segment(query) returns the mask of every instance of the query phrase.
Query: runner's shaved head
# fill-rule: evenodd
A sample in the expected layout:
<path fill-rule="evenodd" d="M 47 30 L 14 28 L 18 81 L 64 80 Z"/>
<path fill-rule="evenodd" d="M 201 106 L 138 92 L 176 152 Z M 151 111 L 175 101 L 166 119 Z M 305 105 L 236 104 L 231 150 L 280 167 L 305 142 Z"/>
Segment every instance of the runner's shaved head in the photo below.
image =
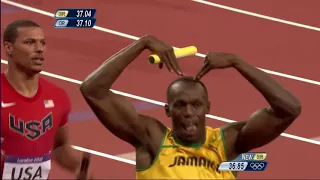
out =
<path fill-rule="evenodd" d="M 195 80 L 193 77 L 189 76 L 184 76 L 175 80 L 168 86 L 167 91 L 167 102 L 169 103 L 172 99 L 175 93 L 179 91 L 183 91 L 186 89 L 192 88 L 196 88 L 204 94 L 206 98 L 208 98 L 208 94 L 206 86 L 200 81 Z"/>

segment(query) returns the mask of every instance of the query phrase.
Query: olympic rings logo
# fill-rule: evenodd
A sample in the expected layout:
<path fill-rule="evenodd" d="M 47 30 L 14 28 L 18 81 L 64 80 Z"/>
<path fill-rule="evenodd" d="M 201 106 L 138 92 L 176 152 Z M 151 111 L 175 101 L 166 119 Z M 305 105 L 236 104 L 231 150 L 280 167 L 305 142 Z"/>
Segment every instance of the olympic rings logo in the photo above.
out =
<path fill-rule="evenodd" d="M 254 170 L 260 170 L 264 168 L 265 166 L 265 164 L 264 163 L 260 163 L 256 162 L 258 163 L 250 163 L 250 167 Z"/>

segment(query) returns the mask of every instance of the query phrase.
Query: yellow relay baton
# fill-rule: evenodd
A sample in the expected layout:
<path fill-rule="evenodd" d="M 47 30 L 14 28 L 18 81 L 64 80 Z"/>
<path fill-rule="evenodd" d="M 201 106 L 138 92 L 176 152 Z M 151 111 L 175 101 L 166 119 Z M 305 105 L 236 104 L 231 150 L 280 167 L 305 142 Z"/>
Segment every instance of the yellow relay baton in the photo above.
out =
<path fill-rule="evenodd" d="M 195 55 L 197 52 L 197 48 L 194 46 L 190 46 L 182 48 L 178 49 L 176 49 L 175 48 L 174 53 L 177 59 L 181 58 Z M 159 56 L 155 54 L 153 54 L 149 56 L 149 63 L 152 64 L 160 64 L 161 62 L 161 60 Z"/>

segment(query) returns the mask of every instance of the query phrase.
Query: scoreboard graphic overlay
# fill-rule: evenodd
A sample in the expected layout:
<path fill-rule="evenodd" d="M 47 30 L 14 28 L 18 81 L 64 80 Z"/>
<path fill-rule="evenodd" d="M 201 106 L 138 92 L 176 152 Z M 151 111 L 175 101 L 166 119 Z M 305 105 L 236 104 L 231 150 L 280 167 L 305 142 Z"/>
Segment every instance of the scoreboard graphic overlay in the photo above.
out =
<path fill-rule="evenodd" d="M 252 171 L 261 172 L 265 170 L 268 164 L 269 163 L 265 161 L 267 156 L 267 153 L 261 152 L 259 153 L 245 153 L 241 154 L 235 159 L 229 162 L 225 162 L 221 163 L 218 169 L 220 171 Z"/>
<path fill-rule="evenodd" d="M 66 9 L 58 9 L 55 14 L 56 21 L 54 27 L 57 28 L 92 28 L 96 23 L 96 19 L 94 18 L 96 13 L 96 9 L 70 9 L 64 8 Z"/>

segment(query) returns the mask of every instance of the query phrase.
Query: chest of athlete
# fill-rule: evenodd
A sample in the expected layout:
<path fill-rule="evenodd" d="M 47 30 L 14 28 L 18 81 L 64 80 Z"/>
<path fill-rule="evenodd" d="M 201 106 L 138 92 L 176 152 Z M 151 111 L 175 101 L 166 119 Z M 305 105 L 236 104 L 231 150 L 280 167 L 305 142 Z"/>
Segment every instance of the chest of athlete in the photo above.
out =
<path fill-rule="evenodd" d="M 4 87 L 1 92 L 2 96 L 2 107 L 1 120 L 2 124 L 1 128 L 2 136 L 5 140 L 2 145 L 3 150 L 8 154 L 25 155 L 27 156 L 32 155 L 41 155 L 48 152 L 52 149 L 54 136 L 65 113 L 64 107 L 59 98 L 56 98 L 55 94 L 45 93 L 41 92 L 31 99 L 21 97 L 14 92 L 9 88 Z M 22 153 L 21 149 L 25 150 Z"/>
<path fill-rule="evenodd" d="M 218 168 L 220 164 L 226 160 L 224 148 L 223 139 L 220 129 L 214 129 L 207 127 L 206 130 L 206 141 L 202 144 L 198 144 L 190 146 L 183 146 L 176 142 L 169 128 L 167 131 L 167 134 L 164 138 L 163 142 L 156 158 L 150 167 L 146 169 L 137 169 L 136 176 L 139 179 L 234 179 L 234 175 L 229 171 L 219 171 Z"/>
<path fill-rule="evenodd" d="M 6 137 L 5 138 L 18 136 L 16 138 L 22 136 L 32 141 L 36 140 L 54 128 L 54 123 L 60 123 L 55 121 L 61 119 L 62 113 L 59 108 L 51 107 L 46 107 L 46 100 L 27 103 L 20 101 L 12 99 L 6 101 L 7 98 L 3 98 L 1 118 L 2 122 L 2 131 Z M 48 102 L 53 104 L 54 102 L 53 100 L 49 100 L 53 102 Z M 9 104 L 10 106 L 5 106 Z"/>

